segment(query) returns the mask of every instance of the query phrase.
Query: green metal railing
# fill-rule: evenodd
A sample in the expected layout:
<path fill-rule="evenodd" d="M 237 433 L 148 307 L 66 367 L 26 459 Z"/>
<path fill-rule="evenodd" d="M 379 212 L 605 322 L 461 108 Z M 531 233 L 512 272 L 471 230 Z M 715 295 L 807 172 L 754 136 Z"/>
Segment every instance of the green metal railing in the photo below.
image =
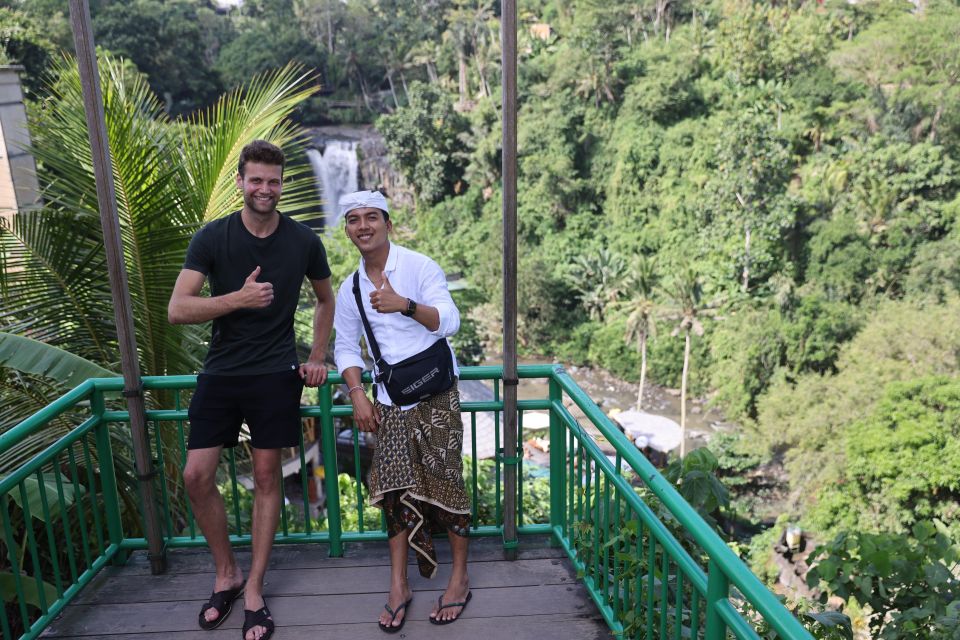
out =
<path fill-rule="evenodd" d="M 472 536 L 503 535 L 503 466 L 518 465 L 517 517 L 519 535 L 546 534 L 564 548 L 616 638 L 701 638 L 708 640 L 760 638 L 755 629 L 763 624 L 787 640 L 810 639 L 810 635 L 559 366 L 520 366 L 520 378 L 548 381 L 548 397 L 518 401 L 518 440 L 530 411 L 549 412 L 549 480 L 525 467 L 522 450 L 503 452 L 501 441 L 501 367 L 466 367 L 461 373 L 462 380 L 492 380 L 494 400 L 461 404 L 468 416 L 465 477 L 472 504 Z M 106 564 L 122 564 L 130 550 L 147 549 L 140 522 L 141 507 L 134 469 L 123 462 L 133 458 L 125 424 L 130 420 L 119 399 L 122 379 L 90 379 L 0 437 L 0 455 L 54 426 L 66 433 L 0 482 L 0 589 L 7 600 L 0 627 L 1 640 L 35 637 Z M 353 415 L 350 405 L 333 405 L 333 389 L 343 381 L 335 373 L 319 391 L 317 406 L 302 407 L 302 416 L 315 424 L 323 461 L 326 518 L 311 517 L 309 473 L 301 473 L 296 506 L 283 507 L 277 543 L 326 542 L 332 556 L 342 556 L 345 543 L 387 539 L 380 511 L 366 507 L 364 483 L 351 480 L 362 476 L 363 447 L 358 432 L 340 419 Z M 183 490 L 180 473 L 186 460 L 187 407 L 195 376 L 144 378 L 150 409 L 147 413 L 154 459 L 160 473 L 154 478 L 165 543 L 167 548 L 205 545 Z M 244 461 L 236 450 L 226 450 L 218 478 L 227 508 L 232 543 L 249 544 L 249 492 L 243 487 Z M 496 457 L 478 461 L 477 421 L 492 420 Z M 610 458 L 602 452 L 590 431 L 599 432 L 616 450 Z M 337 456 L 337 431 L 349 434 L 348 450 Z M 308 456 L 303 445 L 297 451 L 300 470 L 307 470 Z M 669 514 L 670 526 L 659 515 Z"/>

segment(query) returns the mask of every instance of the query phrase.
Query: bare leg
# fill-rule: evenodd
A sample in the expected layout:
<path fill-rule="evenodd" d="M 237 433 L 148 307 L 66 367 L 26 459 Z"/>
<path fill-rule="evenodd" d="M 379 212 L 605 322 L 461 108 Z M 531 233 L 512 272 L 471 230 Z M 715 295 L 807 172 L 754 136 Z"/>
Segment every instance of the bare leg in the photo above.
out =
<path fill-rule="evenodd" d="M 452 570 L 450 579 L 446 590 L 442 597 L 443 603 L 464 602 L 469 592 L 469 582 L 467 572 L 468 544 L 468 538 L 456 534 L 448 529 L 448 537 L 450 542 L 452 555 Z M 441 620 L 451 620 L 457 618 L 460 614 L 462 607 L 449 607 L 439 610 L 439 603 L 436 603 L 430 617 Z"/>
<path fill-rule="evenodd" d="M 216 486 L 216 472 L 222 447 L 189 450 L 183 476 L 193 513 L 208 544 L 216 566 L 216 576 L 214 590 L 218 592 L 238 587 L 243 583 L 243 575 L 236 562 L 228 537 L 224 502 Z M 218 618 L 217 610 L 211 608 L 206 611 L 205 618 L 212 622 Z"/>
<path fill-rule="evenodd" d="M 259 449 L 253 448 L 254 481 L 255 487 L 252 523 L 252 560 L 245 593 L 245 609 L 255 611 L 263 607 L 263 581 L 279 519 L 279 511 L 282 502 L 280 480 L 280 449 Z M 259 625 L 247 632 L 246 640 L 258 640 L 267 630 Z"/>
<path fill-rule="evenodd" d="M 390 590 L 387 604 L 394 610 L 412 597 L 412 593 L 409 587 L 407 579 L 408 546 L 408 530 L 404 530 L 389 539 L 389 545 L 391 564 Z M 380 617 L 380 623 L 384 625 L 391 625 L 391 615 L 383 608 Z M 406 608 L 394 618 L 392 625 L 399 626 L 407 613 Z"/>

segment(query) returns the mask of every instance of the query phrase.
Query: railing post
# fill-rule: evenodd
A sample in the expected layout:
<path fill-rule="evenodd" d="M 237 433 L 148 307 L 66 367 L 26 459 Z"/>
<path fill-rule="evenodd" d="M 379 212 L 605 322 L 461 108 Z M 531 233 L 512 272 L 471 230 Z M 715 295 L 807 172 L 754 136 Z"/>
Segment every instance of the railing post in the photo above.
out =
<path fill-rule="evenodd" d="M 708 576 L 706 600 L 706 611 L 705 640 L 725 640 L 727 631 L 726 626 L 719 612 L 718 605 L 729 597 L 729 580 L 717 563 L 712 558 L 708 563 Z"/>
<path fill-rule="evenodd" d="M 99 419 L 95 428 L 97 453 L 108 533 L 111 544 L 120 545 L 124 538 L 121 515 L 119 505 L 119 496 L 110 438 L 109 423 L 103 420 L 105 408 L 103 393 L 100 389 L 94 389 L 91 399 L 91 411 Z M 125 564 L 127 559 L 127 554 L 126 550 L 121 550 L 113 557 L 113 564 L 119 566 Z"/>
<path fill-rule="evenodd" d="M 550 474 L 550 523 L 553 530 L 553 541 L 558 544 L 566 534 L 566 503 L 565 499 L 567 490 L 566 467 L 566 430 L 562 421 L 553 408 L 554 404 L 562 401 L 562 390 L 556 378 L 556 368 L 549 378 L 549 399 L 551 403 L 549 418 Z"/>
<path fill-rule="evenodd" d="M 330 557 L 343 557 L 343 551 L 340 503 L 337 463 L 336 442 L 332 413 L 332 396 L 331 385 L 328 381 L 318 389 L 318 404 L 321 410 L 321 416 L 320 420 L 325 476 L 326 507 L 330 545 Z"/>

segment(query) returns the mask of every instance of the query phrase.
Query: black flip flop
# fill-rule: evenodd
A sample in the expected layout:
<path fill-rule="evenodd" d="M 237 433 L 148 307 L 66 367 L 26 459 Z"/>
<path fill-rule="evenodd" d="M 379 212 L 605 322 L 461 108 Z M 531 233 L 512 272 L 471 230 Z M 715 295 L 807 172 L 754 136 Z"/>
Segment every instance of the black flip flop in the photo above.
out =
<path fill-rule="evenodd" d="M 245 620 L 242 629 L 242 636 L 245 640 L 248 631 L 254 627 L 261 626 L 266 629 L 265 633 L 261 636 L 260 640 L 269 640 L 274 632 L 275 626 L 268 608 L 265 604 L 261 609 L 255 611 L 244 609 Z"/>
<path fill-rule="evenodd" d="M 394 611 L 387 602 L 384 606 L 387 612 L 391 614 L 390 623 L 386 625 L 378 620 L 378 625 L 383 632 L 388 633 L 395 633 L 401 630 L 405 623 L 407 617 L 405 614 L 399 625 L 393 626 L 394 621 L 401 611 L 404 611 L 412 601 L 412 597 L 401 604 Z"/>
<path fill-rule="evenodd" d="M 233 601 L 242 594 L 245 586 L 245 581 L 237 588 L 214 592 L 201 609 L 198 620 L 200 628 L 204 630 L 213 630 L 220 626 L 229 615 L 232 609 Z M 212 621 L 206 620 L 205 613 L 210 609 L 215 609 L 219 614 L 217 618 Z"/>
<path fill-rule="evenodd" d="M 432 624 L 439 625 L 445 625 L 450 624 L 456 621 L 461 617 L 472 597 L 472 591 L 468 591 L 468 594 L 463 602 L 457 602 L 444 605 L 442 599 L 442 594 L 439 596 L 438 601 L 439 607 L 436 614 L 439 615 L 440 611 L 446 608 L 458 607 L 462 607 L 460 613 L 459 612 L 455 618 L 444 620 L 434 617 L 429 618 L 429 620 Z"/>

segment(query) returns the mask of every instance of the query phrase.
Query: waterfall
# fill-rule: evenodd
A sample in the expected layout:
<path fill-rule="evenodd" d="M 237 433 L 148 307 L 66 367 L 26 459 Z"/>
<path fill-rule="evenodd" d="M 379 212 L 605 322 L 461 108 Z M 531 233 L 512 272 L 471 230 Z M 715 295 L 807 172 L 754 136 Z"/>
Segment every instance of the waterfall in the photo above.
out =
<path fill-rule="evenodd" d="M 336 225 L 340 218 L 337 205 L 341 195 L 358 190 L 357 142 L 352 140 L 326 139 L 323 153 L 316 149 L 308 149 L 307 154 L 320 188 L 323 201 L 325 227 L 330 228 Z"/>

